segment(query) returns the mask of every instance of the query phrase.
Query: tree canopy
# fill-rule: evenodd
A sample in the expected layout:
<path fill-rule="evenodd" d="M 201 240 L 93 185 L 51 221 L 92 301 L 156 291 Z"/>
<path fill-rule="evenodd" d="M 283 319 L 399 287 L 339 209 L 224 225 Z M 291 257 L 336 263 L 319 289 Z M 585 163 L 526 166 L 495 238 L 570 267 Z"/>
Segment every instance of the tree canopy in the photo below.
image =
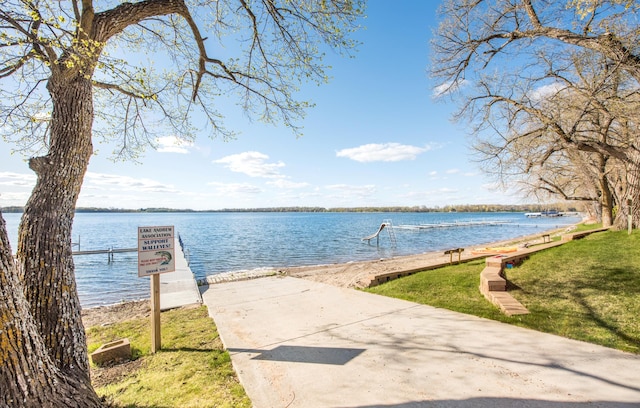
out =
<path fill-rule="evenodd" d="M 108 140 L 115 140 L 120 147 L 116 155 L 123 158 L 135 157 L 144 148 L 153 144 L 157 136 L 171 134 L 189 140 L 198 133 L 231 138 L 235 131 L 225 128 L 219 104 L 234 101 L 255 118 L 269 122 L 282 122 L 299 132 L 298 121 L 310 103 L 294 98 L 300 81 L 324 82 L 328 79 L 321 59 L 326 49 L 348 52 L 355 44 L 348 35 L 358 27 L 357 18 L 363 13 L 363 0 L 257 1 L 203 1 L 151 0 L 135 2 L 74 0 L 67 2 L 7 0 L 0 11 L 1 26 L 0 39 L 0 121 L 3 137 L 32 153 L 46 151 L 53 100 L 45 88 L 52 74 L 67 76 L 81 75 L 91 80 L 96 104 L 94 134 Z"/>
<path fill-rule="evenodd" d="M 440 81 L 439 94 L 458 99 L 461 104 L 456 118 L 472 124 L 472 143 L 484 168 L 506 184 L 519 184 L 525 192 L 577 200 L 597 201 L 610 216 L 614 205 L 621 206 L 628 196 L 636 197 L 640 153 L 637 141 L 638 88 L 640 84 L 640 28 L 637 23 L 639 9 L 637 1 L 574 0 L 559 2 L 526 0 L 476 1 L 446 0 L 440 10 L 442 19 L 433 43 L 434 57 L 431 73 Z"/>

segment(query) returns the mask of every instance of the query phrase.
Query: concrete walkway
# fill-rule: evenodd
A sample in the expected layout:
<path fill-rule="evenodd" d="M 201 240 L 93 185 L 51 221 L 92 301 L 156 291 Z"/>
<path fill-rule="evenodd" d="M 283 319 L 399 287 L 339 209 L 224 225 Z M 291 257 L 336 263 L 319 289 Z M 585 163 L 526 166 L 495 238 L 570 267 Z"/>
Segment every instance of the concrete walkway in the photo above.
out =
<path fill-rule="evenodd" d="M 200 293 L 193 274 L 186 260 L 177 237 L 174 244 L 175 252 L 174 250 L 176 268 L 175 272 L 166 273 L 160 274 L 160 306 L 161 310 L 165 310 L 188 305 L 202 303 Z"/>
<path fill-rule="evenodd" d="M 224 283 L 202 288 L 204 302 L 208 307 L 243 385 L 256 408 L 313 407 L 396 407 L 522 407 L 549 408 L 572 407 L 640 407 L 640 356 L 431 307 L 290 277 L 268 277 L 254 280 Z"/>

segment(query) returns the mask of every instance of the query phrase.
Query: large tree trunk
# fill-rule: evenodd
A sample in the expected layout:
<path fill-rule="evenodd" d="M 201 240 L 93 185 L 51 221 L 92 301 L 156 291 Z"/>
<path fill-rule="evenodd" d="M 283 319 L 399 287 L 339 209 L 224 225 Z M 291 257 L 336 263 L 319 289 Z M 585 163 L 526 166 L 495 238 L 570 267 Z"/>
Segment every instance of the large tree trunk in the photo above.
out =
<path fill-rule="evenodd" d="M 47 85 L 53 102 L 50 133 L 49 153 L 45 156 L 30 159 L 29 165 L 37 176 L 37 183 L 26 205 L 20 226 L 17 257 L 21 267 L 21 277 L 25 296 L 36 324 L 51 358 L 62 372 L 73 377 L 82 378 L 86 384 L 90 384 L 86 339 L 81 319 L 81 310 L 76 288 L 71 246 L 71 229 L 77 200 L 92 151 L 91 132 L 93 117 L 92 86 L 90 81 L 79 75 L 74 78 L 53 75 Z"/>
<path fill-rule="evenodd" d="M 602 195 L 600 204 L 601 206 L 601 219 L 603 227 L 611 227 L 613 224 L 613 210 L 614 206 L 613 197 L 610 191 L 603 191 L 603 195 Z M 608 187 L 608 184 L 603 186 Z"/>
<path fill-rule="evenodd" d="M 613 225 L 614 200 L 606 170 L 607 158 L 599 154 L 599 166 L 598 177 L 599 189 L 601 193 L 600 199 L 601 209 L 601 218 L 603 227 L 609 227 Z"/>
<path fill-rule="evenodd" d="M 102 403 L 93 390 L 85 381 L 65 374 L 58 369 L 48 353 L 31 315 L 18 278 L 17 265 L 13 262 L 4 220 L 0 213 L 0 383 L 2 387 L 0 394 L 0 407 L 101 407 Z"/>
<path fill-rule="evenodd" d="M 626 164 L 626 180 L 625 189 L 614 190 L 614 192 L 618 208 L 614 225 L 616 229 L 626 229 L 628 225 L 628 216 L 631 215 L 632 225 L 636 229 L 640 224 L 640 153 L 630 151 L 629 156 L 630 160 Z"/>

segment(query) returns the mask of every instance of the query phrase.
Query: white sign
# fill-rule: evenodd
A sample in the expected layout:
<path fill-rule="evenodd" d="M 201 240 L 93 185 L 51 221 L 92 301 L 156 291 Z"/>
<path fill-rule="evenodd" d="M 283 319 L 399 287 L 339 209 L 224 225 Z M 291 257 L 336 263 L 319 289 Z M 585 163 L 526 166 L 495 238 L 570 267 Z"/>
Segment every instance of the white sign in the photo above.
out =
<path fill-rule="evenodd" d="M 175 238 L 173 226 L 152 226 L 150 227 L 138 227 L 138 273 L 139 277 L 143 277 L 162 273 L 175 272 Z"/>

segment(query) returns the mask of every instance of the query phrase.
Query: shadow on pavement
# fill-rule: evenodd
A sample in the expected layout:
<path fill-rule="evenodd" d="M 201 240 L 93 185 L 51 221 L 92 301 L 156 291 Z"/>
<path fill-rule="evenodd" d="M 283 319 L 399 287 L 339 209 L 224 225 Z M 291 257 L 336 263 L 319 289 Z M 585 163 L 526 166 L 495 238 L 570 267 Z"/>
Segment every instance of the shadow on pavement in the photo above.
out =
<path fill-rule="evenodd" d="M 282 345 L 270 350 L 242 349 L 232 348 L 228 349 L 228 353 L 258 353 L 257 356 L 252 357 L 252 360 L 260 360 L 319 364 L 340 365 L 344 365 L 365 351 L 365 349 L 349 348 L 315 347 Z"/>

